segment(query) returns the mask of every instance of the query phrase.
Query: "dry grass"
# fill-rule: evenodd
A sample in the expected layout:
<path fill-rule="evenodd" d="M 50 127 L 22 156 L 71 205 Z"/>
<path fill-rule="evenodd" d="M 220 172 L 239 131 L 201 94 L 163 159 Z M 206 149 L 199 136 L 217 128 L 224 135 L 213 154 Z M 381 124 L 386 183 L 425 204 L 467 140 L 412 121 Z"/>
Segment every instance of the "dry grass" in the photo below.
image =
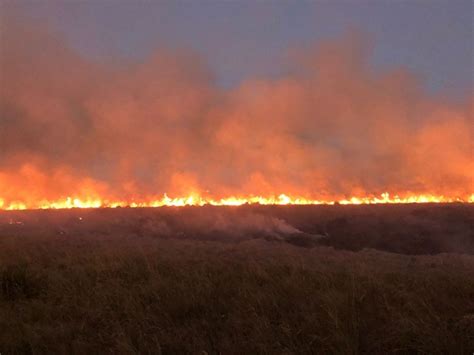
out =
<path fill-rule="evenodd" d="M 110 234 L 88 235 L 51 234 L 40 229 L 23 236 L 5 235 L 0 238 L 0 354 L 46 353 L 129 353 L 254 354 L 321 354 L 378 354 L 389 353 L 412 354 L 471 354 L 474 349 L 474 256 L 451 254 L 408 256 L 366 249 L 358 252 L 338 250 L 329 247 L 301 248 L 287 244 L 256 239 L 225 242 Z"/>

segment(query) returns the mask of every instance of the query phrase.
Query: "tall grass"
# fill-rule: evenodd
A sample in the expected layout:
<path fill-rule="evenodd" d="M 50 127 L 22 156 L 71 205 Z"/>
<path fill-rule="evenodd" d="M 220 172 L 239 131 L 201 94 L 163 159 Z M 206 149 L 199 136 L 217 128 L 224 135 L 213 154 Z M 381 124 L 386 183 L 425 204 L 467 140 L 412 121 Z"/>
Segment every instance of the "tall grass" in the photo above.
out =
<path fill-rule="evenodd" d="M 100 353 L 283 354 L 470 354 L 474 349 L 474 257 L 466 255 L 407 256 L 368 250 L 358 252 L 340 251 L 324 247 L 305 249 L 285 244 L 256 240 L 228 243 L 150 238 L 102 236 L 52 236 L 39 233 L 28 237 L 1 236 L 0 241 L 0 354 Z"/>

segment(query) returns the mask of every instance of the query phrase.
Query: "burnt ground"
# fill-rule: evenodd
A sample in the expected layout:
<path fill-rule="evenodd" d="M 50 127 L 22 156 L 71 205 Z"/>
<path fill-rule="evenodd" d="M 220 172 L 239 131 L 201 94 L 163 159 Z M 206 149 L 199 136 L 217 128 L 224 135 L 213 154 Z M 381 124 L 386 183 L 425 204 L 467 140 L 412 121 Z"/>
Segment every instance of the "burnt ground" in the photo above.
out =
<path fill-rule="evenodd" d="M 41 234 L 72 237 L 86 234 L 90 236 L 118 236 L 184 239 L 226 242 L 235 242 L 261 238 L 271 242 L 283 242 L 303 247 L 330 246 L 339 249 L 356 251 L 368 248 L 397 253 L 415 255 L 422 254 L 455 253 L 474 254 L 474 205 L 462 204 L 414 204 L 408 205 L 331 206 L 264 206 L 254 205 L 235 207 L 190 207 L 91 209 L 54 210 L 0 212 L 0 235 L 14 236 L 18 238 Z"/>
<path fill-rule="evenodd" d="M 474 349 L 474 204 L 415 205 L 330 206 L 284 206 L 194 207 L 174 208 L 20 211 L 0 211 L 0 353 L 176 353 L 216 354 L 269 353 L 286 354 L 336 353 L 471 354 Z"/>

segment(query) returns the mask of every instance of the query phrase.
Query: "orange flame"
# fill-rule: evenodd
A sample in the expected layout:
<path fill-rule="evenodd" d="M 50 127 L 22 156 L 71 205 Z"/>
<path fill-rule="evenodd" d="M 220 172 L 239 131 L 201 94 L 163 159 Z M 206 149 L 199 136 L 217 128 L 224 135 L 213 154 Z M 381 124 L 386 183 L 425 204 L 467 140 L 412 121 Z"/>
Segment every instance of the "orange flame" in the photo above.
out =
<path fill-rule="evenodd" d="M 332 205 L 336 204 L 347 205 L 376 204 L 399 204 L 422 203 L 474 203 L 474 193 L 464 198 L 432 195 L 413 195 L 401 197 L 397 195 L 392 196 L 386 192 L 379 196 L 361 197 L 351 197 L 346 199 L 330 200 L 320 200 L 301 197 L 290 196 L 283 194 L 276 196 L 262 197 L 264 196 L 232 196 L 220 199 L 206 198 L 199 195 L 193 195 L 171 198 L 166 194 L 160 199 L 154 199 L 147 201 L 132 201 L 110 200 L 98 198 L 87 198 L 69 197 L 62 199 L 52 201 L 46 200 L 35 202 L 13 201 L 8 203 L 3 199 L 0 198 L 0 209 L 7 210 L 44 209 L 98 208 L 105 208 L 128 207 L 134 208 L 141 207 L 154 207 L 173 206 L 177 207 L 186 206 L 202 206 L 206 205 L 221 206 L 239 206 L 247 204 L 270 205 Z"/>
<path fill-rule="evenodd" d="M 286 205 L 474 202 L 474 162 L 472 158 L 472 99 L 469 92 L 459 103 L 424 91 L 412 73 L 403 69 L 373 71 L 366 40 L 351 35 L 322 42 L 320 46 L 295 52 L 282 75 L 275 78 L 249 78 L 233 88 L 221 90 L 206 65 L 185 53 L 159 51 L 133 65 L 117 66 L 87 60 L 50 32 L 15 19 L 2 26 L 0 70 L 4 84 L 0 87 L 0 209 L 36 209 L 210 205 L 236 206 L 245 204 Z"/>

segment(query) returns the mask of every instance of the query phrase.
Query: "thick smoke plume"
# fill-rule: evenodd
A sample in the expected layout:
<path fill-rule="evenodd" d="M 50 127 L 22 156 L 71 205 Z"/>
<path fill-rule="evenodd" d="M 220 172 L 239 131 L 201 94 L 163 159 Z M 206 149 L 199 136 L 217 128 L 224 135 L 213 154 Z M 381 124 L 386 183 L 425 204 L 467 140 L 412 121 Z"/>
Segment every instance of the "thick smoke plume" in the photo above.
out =
<path fill-rule="evenodd" d="M 361 36 L 347 36 L 321 43 L 315 48 L 294 52 L 286 75 L 275 79 L 249 79 L 236 88 L 223 90 L 214 84 L 211 71 L 194 54 L 172 51 L 157 51 L 143 62 L 132 65 L 100 64 L 88 60 L 69 48 L 60 37 L 40 26 L 5 20 L 1 25 L 0 52 L 0 198 L 7 202 L 61 199 L 70 196 L 128 200 L 152 198 L 166 193 L 170 196 L 185 196 L 193 193 L 216 198 L 253 195 L 268 196 L 282 193 L 311 198 L 332 199 L 346 196 L 378 194 L 387 191 L 400 194 L 427 193 L 449 196 L 468 196 L 473 190 L 474 165 L 472 158 L 472 103 L 455 105 L 431 96 L 424 91 L 414 75 L 403 69 L 382 72 L 371 69 L 370 47 Z"/>

